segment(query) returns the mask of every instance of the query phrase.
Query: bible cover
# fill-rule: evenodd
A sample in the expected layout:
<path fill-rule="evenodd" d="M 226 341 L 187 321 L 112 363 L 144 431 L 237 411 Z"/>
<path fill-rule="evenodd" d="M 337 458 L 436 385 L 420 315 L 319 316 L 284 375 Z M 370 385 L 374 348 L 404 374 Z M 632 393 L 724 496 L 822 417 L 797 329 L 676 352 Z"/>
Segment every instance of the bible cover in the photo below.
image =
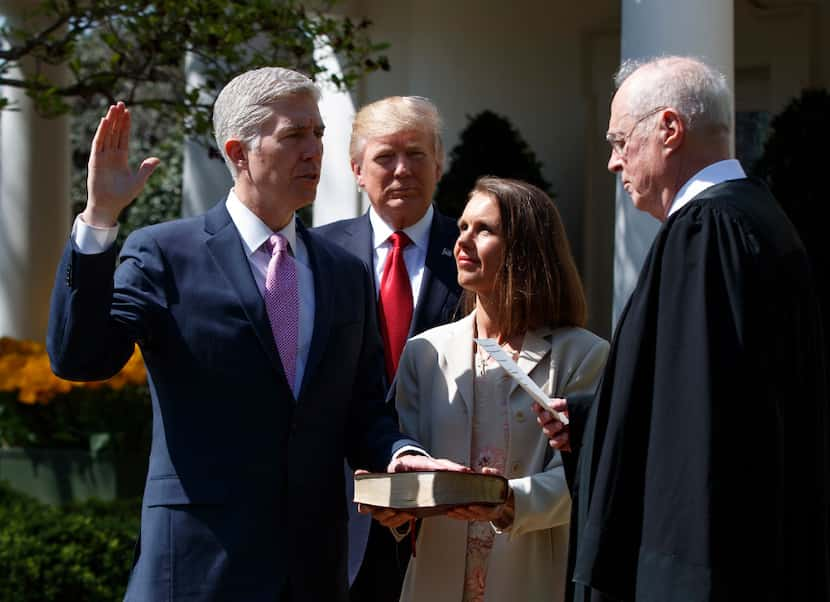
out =
<path fill-rule="evenodd" d="M 354 501 L 364 505 L 408 511 L 420 517 L 442 514 L 454 506 L 471 504 L 494 505 L 504 503 L 508 495 L 508 480 L 500 475 L 446 471 L 420 471 L 418 472 L 378 473 L 361 474 L 354 477 Z"/>

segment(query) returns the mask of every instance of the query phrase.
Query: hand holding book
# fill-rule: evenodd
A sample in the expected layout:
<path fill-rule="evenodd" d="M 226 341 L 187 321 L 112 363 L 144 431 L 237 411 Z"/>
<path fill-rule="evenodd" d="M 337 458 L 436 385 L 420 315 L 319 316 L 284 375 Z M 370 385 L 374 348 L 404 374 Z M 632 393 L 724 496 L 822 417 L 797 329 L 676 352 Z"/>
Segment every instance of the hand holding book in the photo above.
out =
<path fill-rule="evenodd" d="M 356 470 L 355 475 L 355 500 L 358 504 L 358 511 L 365 514 L 372 514 L 373 518 L 386 527 L 395 529 L 419 516 L 419 512 L 411 506 L 389 503 L 389 493 L 392 485 L 389 477 L 395 472 L 403 478 L 394 479 L 398 487 L 407 483 L 416 483 L 422 474 L 441 472 L 468 473 L 473 472 L 471 468 L 446 459 L 438 459 L 420 454 L 404 454 L 391 461 L 387 468 L 387 473 L 369 473 L 364 470 Z"/>
<path fill-rule="evenodd" d="M 465 467 L 465 471 L 453 470 L 430 470 L 393 473 L 355 473 L 355 501 L 370 511 L 383 525 L 394 527 L 405 522 L 401 516 L 420 517 L 446 513 L 451 510 L 477 506 L 500 506 L 509 500 L 509 486 L 507 480 L 495 471 L 476 473 Z M 472 510 L 476 514 L 482 511 Z"/>
<path fill-rule="evenodd" d="M 447 517 L 459 520 L 470 521 L 482 521 L 491 522 L 500 530 L 508 529 L 512 525 L 515 514 L 515 500 L 512 490 L 508 488 L 506 501 L 499 504 L 471 504 L 452 507 L 447 511 Z M 501 475 L 495 468 L 484 467 L 481 474 Z"/>

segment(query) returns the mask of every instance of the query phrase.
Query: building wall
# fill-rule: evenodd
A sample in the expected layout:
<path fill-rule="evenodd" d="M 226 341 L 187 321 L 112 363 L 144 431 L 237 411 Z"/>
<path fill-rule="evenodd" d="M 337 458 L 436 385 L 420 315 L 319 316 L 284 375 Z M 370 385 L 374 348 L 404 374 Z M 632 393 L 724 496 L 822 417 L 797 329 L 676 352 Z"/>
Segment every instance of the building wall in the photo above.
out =
<path fill-rule="evenodd" d="M 430 97 L 437 105 L 445 120 L 445 146 L 448 152 L 456 145 L 469 116 L 488 109 L 507 117 L 520 132 L 543 165 L 543 174 L 551 183 L 579 264 L 583 265 L 586 185 L 585 160 L 587 131 L 594 135 L 596 105 L 587 104 L 585 95 L 596 77 L 609 82 L 615 65 L 605 60 L 606 73 L 594 74 L 586 60 L 586 47 L 596 35 L 607 35 L 605 30 L 618 28 L 619 8 L 617 0 L 601 0 L 577 4 L 546 0 L 421 0 L 413 1 L 357 0 L 346 4 L 349 15 L 370 17 L 374 39 L 389 43 L 390 72 L 369 75 L 354 94 L 358 106 L 393 94 L 415 94 Z M 614 179 L 600 169 L 600 176 L 611 187 Z M 609 199 L 607 219 L 613 219 L 613 195 Z M 607 110 L 607 99 L 603 99 L 601 112 Z"/>
<path fill-rule="evenodd" d="M 390 72 L 372 74 L 363 81 L 353 96 L 357 106 L 392 94 L 417 94 L 433 98 L 445 118 L 445 146 L 449 152 L 457 142 L 468 116 L 488 109 L 509 117 L 542 162 L 544 176 L 551 181 L 585 283 L 591 315 L 589 327 L 609 337 L 613 247 L 614 178 L 604 169 L 609 153 L 603 140 L 612 90 L 611 77 L 618 64 L 620 41 L 620 0 L 599 0 L 577 4 L 560 0 L 420 0 L 350 0 L 343 7 L 348 14 L 372 19 L 374 39 L 389 43 Z M 776 113 L 806 85 L 830 85 L 830 9 L 824 0 L 735 0 L 735 61 L 736 110 Z M 353 203 L 353 190 L 344 192 L 344 202 Z"/>

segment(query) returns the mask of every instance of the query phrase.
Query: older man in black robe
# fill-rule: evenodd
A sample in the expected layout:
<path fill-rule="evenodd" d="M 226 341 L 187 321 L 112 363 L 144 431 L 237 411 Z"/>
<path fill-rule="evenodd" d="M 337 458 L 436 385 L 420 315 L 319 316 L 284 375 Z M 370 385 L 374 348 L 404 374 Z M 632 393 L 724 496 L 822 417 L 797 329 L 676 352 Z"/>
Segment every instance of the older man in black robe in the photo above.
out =
<path fill-rule="evenodd" d="M 815 283 L 803 245 L 790 222 L 762 182 L 747 178 L 738 162 L 730 158 L 731 99 L 724 76 L 699 61 L 681 57 L 666 57 L 643 63 L 622 66 L 606 135 L 612 149 L 608 169 L 619 175 L 635 206 L 664 222 L 647 257 L 635 289 L 619 320 L 602 384 L 584 424 L 573 406 L 571 434 L 545 412 L 539 416 L 555 447 L 576 445 L 584 428 L 577 472 L 575 599 L 650 602 L 735 601 L 828 601 L 828 517 L 827 378 Z"/>

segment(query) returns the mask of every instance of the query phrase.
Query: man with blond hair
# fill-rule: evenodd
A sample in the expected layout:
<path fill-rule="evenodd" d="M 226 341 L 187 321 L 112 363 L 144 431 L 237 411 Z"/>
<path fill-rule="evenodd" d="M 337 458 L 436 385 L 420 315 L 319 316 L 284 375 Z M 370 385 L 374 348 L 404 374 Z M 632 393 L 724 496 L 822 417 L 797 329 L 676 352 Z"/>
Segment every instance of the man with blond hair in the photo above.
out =
<path fill-rule="evenodd" d="M 153 408 L 153 438 L 142 508 L 140 543 L 125 600 L 140 602 L 282 602 L 347 600 L 346 531 L 343 461 L 374 471 L 448 467 L 425 456 L 420 446 L 400 434 L 384 402 L 383 351 L 376 322 L 370 272 L 359 260 L 300 224 L 294 212 L 314 200 L 320 172 L 323 126 L 317 104 L 319 91 L 307 77 L 288 69 L 262 68 L 237 76 L 221 91 L 214 108 L 215 139 L 235 180 L 225 199 L 203 215 L 139 229 L 126 240 L 116 269 L 116 217 L 137 196 L 159 160 L 148 158 L 134 174 L 127 163 L 131 115 L 122 102 L 111 107 L 99 125 L 90 154 L 87 207 L 76 221 L 57 273 L 47 343 L 55 373 L 74 380 L 102 379 L 117 373 L 139 343 L 147 367 Z"/>
<path fill-rule="evenodd" d="M 394 96 L 364 106 L 355 117 L 350 144 L 351 167 L 359 187 L 365 190 L 371 205 L 364 215 L 330 224 L 316 229 L 324 237 L 361 259 L 374 278 L 367 292 L 375 302 L 372 306 L 379 318 L 379 332 L 384 342 L 385 376 L 388 384 L 392 383 L 403 346 L 408 337 L 452 320 L 460 295 L 452 249 L 458 234 L 457 224 L 433 207 L 432 199 L 443 165 L 440 116 L 434 104 L 425 98 Z M 390 602 L 398 600 L 409 554 L 408 542 L 398 545 L 388 530 L 352 508 L 349 527 L 349 559 L 352 602 Z"/>
<path fill-rule="evenodd" d="M 576 514 L 575 564 L 576 600 L 618 600 L 644 602 L 795 601 L 825 602 L 830 598 L 827 529 L 828 508 L 827 385 L 814 275 L 795 229 L 762 181 L 747 178 L 739 162 L 731 158 L 732 100 L 725 76 L 701 61 L 685 57 L 666 57 L 624 64 L 618 76 L 606 137 L 611 147 L 608 169 L 617 174 L 635 206 L 663 222 L 643 266 L 638 283 L 619 320 L 602 383 L 591 408 L 579 456 Z M 556 447 L 579 444 L 563 427 L 543 411 L 540 418 Z"/>

